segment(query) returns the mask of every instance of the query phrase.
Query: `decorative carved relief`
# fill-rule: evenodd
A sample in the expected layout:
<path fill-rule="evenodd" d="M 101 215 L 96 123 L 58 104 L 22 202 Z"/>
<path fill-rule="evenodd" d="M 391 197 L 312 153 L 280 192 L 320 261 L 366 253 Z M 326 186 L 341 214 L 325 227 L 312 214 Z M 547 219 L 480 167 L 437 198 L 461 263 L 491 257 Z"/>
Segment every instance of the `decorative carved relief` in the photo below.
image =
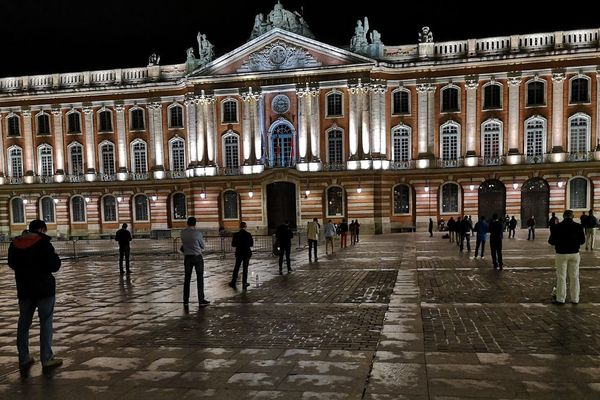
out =
<path fill-rule="evenodd" d="M 250 55 L 247 60 L 243 63 L 238 72 L 245 72 L 268 71 L 284 69 L 295 69 L 320 66 L 323 64 L 318 61 L 305 49 L 290 45 L 281 41 L 277 41 Z"/>

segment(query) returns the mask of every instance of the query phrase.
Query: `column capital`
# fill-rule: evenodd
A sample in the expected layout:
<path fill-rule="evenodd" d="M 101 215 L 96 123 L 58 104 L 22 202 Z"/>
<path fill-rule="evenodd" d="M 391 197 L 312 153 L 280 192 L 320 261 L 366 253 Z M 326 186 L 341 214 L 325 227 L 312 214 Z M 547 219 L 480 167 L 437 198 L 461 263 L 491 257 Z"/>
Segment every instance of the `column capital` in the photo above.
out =
<path fill-rule="evenodd" d="M 479 82 L 478 78 L 472 77 L 465 79 L 465 83 L 467 90 L 477 90 L 479 83 Z"/>
<path fill-rule="evenodd" d="M 84 113 L 84 114 L 89 115 L 93 113 L 93 108 L 90 106 L 86 106 L 82 109 Z"/>
<path fill-rule="evenodd" d="M 418 93 L 434 92 L 435 90 L 435 86 L 430 83 L 421 83 L 416 85 L 416 89 Z"/>
<path fill-rule="evenodd" d="M 242 98 L 243 101 L 247 102 L 254 101 L 258 101 L 262 98 L 262 94 L 260 91 L 252 90 L 252 87 L 248 87 L 248 91 L 242 92 L 240 94 Z"/>
<path fill-rule="evenodd" d="M 559 83 L 565 80 L 565 73 L 563 72 L 553 72 L 552 75 L 552 81 L 558 83 Z"/>
<path fill-rule="evenodd" d="M 58 107 L 53 107 L 51 110 L 52 114 L 56 117 L 58 117 L 62 116 L 62 113 L 60 108 Z"/>
<path fill-rule="evenodd" d="M 31 115 L 31 110 L 29 109 L 22 109 L 21 112 L 22 116 L 26 117 L 30 117 Z"/>
<path fill-rule="evenodd" d="M 162 105 L 160 102 L 152 102 L 148 104 L 147 107 L 152 110 L 157 110 L 161 109 Z"/>
<path fill-rule="evenodd" d="M 320 90 L 318 86 L 318 83 L 308 83 L 307 81 L 306 85 L 298 85 L 296 88 L 296 93 L 299 98 L 310 96 L 317 96 L 320 94 Z"/>
<path fill-rule="evenodd" d="M 511 76 L 513 77 L 509 77 L 507 81 L 509 86 L 512 87 L 519 87 L 522 80 L 520 76 Z"/>
<path fill-rule="evenodd" d="M 114 108 L 117 113 L 123 113 L 125 109 L 125 108 L 124 104 L 115 104 Z"/>

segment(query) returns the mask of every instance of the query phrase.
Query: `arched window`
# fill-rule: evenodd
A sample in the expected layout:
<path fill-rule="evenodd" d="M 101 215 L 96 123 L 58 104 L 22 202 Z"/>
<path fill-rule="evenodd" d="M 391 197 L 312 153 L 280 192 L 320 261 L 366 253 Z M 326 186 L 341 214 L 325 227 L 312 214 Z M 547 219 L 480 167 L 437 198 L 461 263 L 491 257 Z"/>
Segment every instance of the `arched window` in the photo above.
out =
<path fill-rule="evenodd" d="M 238 104 L 236 100 L 232 99 L 227 99 L 222 102 L 222 123 L 227 124 L 238 123 Z"/>
<path fill-rule="evenodd" d="M 525 122 L 525 153 L 527 157 L 536 157 L 541 160 L 546 150 L 545 144 L 546 138 L 546 120 L 540 117 L 532 117 Z"/>
<path fill-rule="evenodd" d="M 526 106 L 545 106 L 545 80 L 532 80 L 527 83 L 527 95 Z"/>
<path fill-rule="evenodd" d="M 25 211 L 23 199 L 19 197 L 16 197 L 11 200 L 11 216 L 13 224 L 25 224 Z"/>
<path fill-rule="evenodd" d="M 568 208 L 572 210 L 590 210 L 589 201 L 589 192 L 588 188 L 589 184 L 588 180 L 582 177 L 575 177 L 569 181 L 569 197 Z"/>
<path fill-rule="evenodd" d="M 112 115 L 111 111 L 106 109 L 102 109 L 98 114 L 98 120 L 99 132 L 105 133 L 106 132 L 111 132 L 113 131 L 112 124 Z"/>
<path fill-rule="evenodd" d="M 100 145 L 101 167 L 101 173 L 108 175 L 114 175 L 115 173 L 114 150 L 114 146 L 112 142 L 105 141 Z"/>
<path fill-rule="evenodd" d="M 17 146 L 13 146 L 8 149 L 8 162 L 9 176 L 15 178 L 19 178 L 23 177 L 23 160 L 22 149 Z"/>
<path fill-rule="evenodd" d="M 223 193 L 223 219 L 239 219 L 238 204 L 238 193 L 232 190 L 228 190 Z"/>
<path fill-rule="evenodd" d="M 490 83 L 484 86 L 484 103 L 483 108 L 488 110 L 491 109 L 498 109 L 502 108 L 502 104 L 501 100 L 502 96 L 502 86 L 497 83 Z"/>
<path fill-rule="evenodd" d="M 441 92 L 441 112 L 455 112 L 459 111 L 459 91 L 458 87 L 454 86 L 448 86 L 443 88 Z"/>
<path fill-rule="evenodd" d="M 326 203 L 327 213 L 327 217 L 339 217 L 344 216 L 344 191 L 342 187 L 336 186 L 332 186 L 327 189 L 326 195 L 327 194 L 326 198 L 327 204 Z"/>
<path fill-rule="evenodd" d="M 46 144 L 38 146 L 38 160 L 39 174 L 44 177 L 53 176 L 54 172 L 52 147 Z"/>
<path fill-rule="evenodd" d="M 589 103 L 589 78 L 584 76 L 579 76 L 572 79 L 570 83 L 570 103 Z"/>
<path fill-rule="evenodd" d="M 187 218 L 186 211 L 186 196 L 182 193 L 175 193 L 172 198 L 173 220 L 183 220 Z"/>
<path fill-rule="evenodd" d="M 410 114 L 410 91 L 406 89 L 400 88 L 392 92 L 392 114 L 397 115 L 406 115 Z"/>
<path fill-rule="evenodd" d="M 142 108 L 138 107 L 130 110 L 130 130 L 134 131 L 139 130 L 145 130 L 144 111 Z"/>
<path fill-rule="evenodd" d="M 392 159 L 393 161 L 402 162 L 411 161 L 411 127 L 402 124 L 397 126 L 392 129 L 392 148 L 393 146 Z"/>
<path fill-rule="evenodd" d="M 442 160 L 458 160 L 460 153 L 460 125 L 453 121 L 449 121 L 441 126 L 440 153 Z"/>
<path fill-rule="evenodd" d="M 7 135 L 10 136 L 20 136 L 20 123 L 19 118 L 17 115 L 13 114 L 9 114 L 7 118 Z"/>
<path fill-rule="evenodd" d="M 114 196 L 110 195 L 102 197 L 102 217 L 105 222 L 117 222 L 117 202 Z"/>
<path fill-rule="evenodd" d="M 80 113 L 76 111 L 72 111 L 67 114 L 67 133 L 70 134 L 74 134 L 81 133 L 81 120 Z"/>
<path fill-rule="evenodd" d="M 183 123 L 183 107 L 178 104 L 175 104 L 169 107 L 169 128 L 183 128 L 184 124 Z"/>
<path fill-rule="evenodd" d="M 50 133 L 50 119 L 48 114 L 42 112 L 42 113 L 38 114 L 37 117 L 37 134 L 40 135 L 49 135 Z"/>
<path fill-rule="evenodd" d="M 589 151 L 590 135 L 590 117 L 587 115 L 582 113 L 578 113 L 569 118 L 569 139 L 568 148 L 570 153 L 586 153 Z"/>
<path fill-rule="evenodd" d="M 73 196 L 71 199 L 71 207 L 72 221 L 77 223 L 80 222 L 85 222 L 86 218 L 86 212 L 85 201 L 82 196 Z"/>
<path fill-rule="evenodd" d="M 239 166 L 239 138 L 237 134 L 232 131 L 230 131 L 223 136 L 223 151 L 224 165 L 227 171 L 226 174 L 235 174 Z"/>
<path fill-rule="evenodd" d="M 131 147 L 132 151 L 132 171 L 135 173 L 146 173 L 148 170 L 147 162 L 146 143 L 141 140 L 137 140 L 132 143 Z"/>
<path fill-rule="evenodd" d="M 343 161 L 343 132 L 341 129 L 333 127 L 327 131 L 327 159 L 328 163 L 333 164 L 341 164 Z"/>
<path fill-rule="evenodd" d="M 441 195 L 441 213 L 459 213 L 459 186 L 455 183 L 447 183 L 442 186 Z"/>
<path fill-rule="evenodd" d="M 134 215 L 135 221 L 149 221 L 149 210 L 148 199 L 146 195 L 140 194 L 134 197 Z"/>
<path fill-rule="evenodd" d="M 410 187 L 405 184 L 399 184 L 393 187 L 393 211 L 394 215 L 404 215 L 410 213 Z"/>
<path fill-rule="evenodd" d="M 170 150 L 170 160 L 171 164 L 170 167 L 171 171 L 176 171 L 180 172 L 186 170 L 185 157 L 185 141 L 181 138 L 174 138 L 169 142 Z"/>
<path fill-rule="evenodd" d="M 499 158 L 502 153 L 502 124 L 500 120 L 492 119 L 494 120 L 489 120 L 483 123 L 481 131 L 482 133 L 481 147 L 482 145 L 481 153 L 484 158 L 484 162 L 493 162 L 492 160 Z"/>
<path fill-rule="evenodd" d="M 339 117 L 343 116 L 343 98 L 341 92 L 334 91 L 327 94 L 326 99 L 326 117 Z"/>
<path fill-rule="evenodd" d="M 55 204 L 54 200 L 50 197 L 43 197 L 40 201 L 41 219 L 47 223 L 55 223 Z"/>
<path fill-rule="evenodd" d="M 84 175 L 83 154 L 83 146 L 77 142 L 73 142 L 68 146 L 69 160 L 69 171 L 71 175 Z"/>
<path fill-rule="evenodd" d="M 272 165 L 276 167 L 289 167 L 294 165 L 294 137 L 291 124 L 286 121 L 281 121 L 273 126 L 271 133 L 271 149 Z"/>

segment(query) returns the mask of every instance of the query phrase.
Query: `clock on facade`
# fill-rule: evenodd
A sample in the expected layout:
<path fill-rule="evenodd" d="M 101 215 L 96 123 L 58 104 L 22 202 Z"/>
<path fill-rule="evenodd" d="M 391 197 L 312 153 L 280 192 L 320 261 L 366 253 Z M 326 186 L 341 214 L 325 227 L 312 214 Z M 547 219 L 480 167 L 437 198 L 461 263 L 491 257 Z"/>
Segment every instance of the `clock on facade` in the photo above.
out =
<path fill-rule="evenodd" d="M 274 97 L 272 101 L 272 107 L 273 111 L 279 114 L 283 114 L 289 111 L 290 107 L 290 101 L 288 97 L 287 96 L 283 94 L 279 94 Z"/>

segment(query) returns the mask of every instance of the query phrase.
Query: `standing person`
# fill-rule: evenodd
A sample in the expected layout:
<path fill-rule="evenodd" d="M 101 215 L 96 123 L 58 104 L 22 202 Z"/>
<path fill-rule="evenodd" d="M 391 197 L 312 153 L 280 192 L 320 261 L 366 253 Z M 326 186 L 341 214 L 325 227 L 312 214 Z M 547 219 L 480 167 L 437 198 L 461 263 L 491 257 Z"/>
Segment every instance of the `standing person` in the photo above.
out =
<path fill-rule="evenodd" d="M 433 219 L 431 218 L 429 218 L 429 222 L 428 231 L 430 235 L 431 238 L 433 235 Z"/>
<path fill-rule="evenodd" d="M 536 222 L 534 216 L 532 216 L 527 220 L 528 232 L 528 236 L 527 240 L 535 240 L 535 228 Z"/>
<path fill-rule="evenodd" d="M 453 217 L 450 217 L 447 224 L 449 235 L 449 242 L 452 243 L 454 242 L 455 238 L 456 223 Z"/>
<path fill-rule="evenodd" d="M 236 285 L 238 277 L 240 266 L 243 265 L 243 271 L 242 276 L 243 288 L 244 292 L 250 284 L 248 282 L 248 268 L 250 259 L 252 255 L 253 239 L 252 235 L 246 230 L 247 224 L 244 222 L 240 222 L 240 230 L 233 235 L 231 246 L 235 248 L 235 255 L 236 259 L 231 281 L 230 281 L 229 286 L 236 290 L 238 289 Z"/>
<path fill-rule="evenodd" d="M 511 237 L 514 238 L 515 236 L 515 232 L 517 225 L 517 221 L 513 215 L 510 220 L 508 225 L 509 233 L 508 237 L 511 238 Z"/>
<path fill-rule="evenodd" d="M 465 239 L 467 246 L 467 250 L 470 254 L 471 250 L 470 245 L 470 237 L 473 227 L 469 218 L 465 215 L 461 221 L 459 225 L 460 233 L 461 236 L 459 250 L 461 253 L 463 250 L 463 246 Z"/>
<path fill-rule="evenodd" d="M 504 222 L 503 227 L 504 231 L 507 231 L 509 226 L 510 219 L 507 213 L 504 218 Z"/>
<path fill-rule="evenodd" d="M 558 217 L 556 217 L 556 213 L 554 212 L 552 212 L 551 217 L 548 222 L 548 227 L 551 228 L 555 225 L 559 223 Z"/>
<path fill-rule="evenodd" d="M 286 220 L 284 224 L 280 225 L 277 229 L 276 234 L 276 238 L 280 246 L 281 250 L 279 256 L 279 271 L 280 275 L 282 274 L 283 258 L 285 253 L 286 262 L 288 273 L 292 271 L 290 258 L 291 246 L 291 240 L 293 237 L 293 233 L 290 227 L 289 223 L 290 222 Z"/>
<path fill-rule="evenodd" d="M 126 271 L 128 274 L 131 272 L 130 267 L 130 243 L 132 239 L 131 233 L 127 230 L 128 224 L 124 223 L 121 228 L 116 232 L 115 239 L 119 245 L 119 265 L 120 273 L 123 274 L 124 273 L 123 264 L 123 259 L 125 258 L 126 267 Z"/>
<path fill-rule="evenodd" d="M 359 224 L 358 219 L 356 219 L 355 222 L 355 243 L 359 242 L 360 226 L 360 222 Z"/>
<path fill-rule="evenodd" d="M 347 240 L 348 224 L 346 219 L 344 218 L 341 223 L 340 226 L 340 235 L 341 239 L 340 240 L 340 244 L 341 248 L 346 248 L 347 246 Z"/>
<path fill-rule="evenodd" d="M 556 255 L 555 259 L 556 275 L 557 279 L 556 286 L 556 297 L 552 302 L 556 304 L 564 304 L 566 299 L 566 279 L 568 273 L 569 279 L 570 299 L 573 304 L 577 304 L 579 301 L 580 290 L 579 281 L 579 268 L 580 258 L 579 249 L 580 245 L 584 244 L 586 239 L 581 225 L 573 221 L 573 212 L 570 210 L 566 210 L 563 215 L 563 221 L 551 228 L 551 234 L 547 242 L 555 247 Z"/>
<path fill-rule="evenodd" d="M 197 282 L 198 298 L 199 305 L 207 305 L 211 303 L 204 298 L 204 283 L 203 279 L 204 267 L 204 263 L 202 253 L 205 247 L 202 234 L 196 227 L 197 220 L 194 216 L 187 219 L 187 227 L 181 231 L 182 250 L 184 254 L 184 263 L 185 273 L 184 282 L 183 301 L 184 307 L 188 307 L 192 272 L 195 268 Z"/>
<path fill-rule="evenodd" d="M 585 250 L 594 250 L 595 236 L 595 230 L 598 224 L 597 218 L 593 215 L 593 211 L 594 210 L 590 209 L 584 225 L 586 241 L 585 244 Z"/>
<path fill-rule="evenodd" d="M 349 226 L 349 228 L 351 239 L 351 245 L 354 245 L 356 241 L 356 224 L 354 220 L 352 220 Z"/>
<path fill-rule="evenodd" d="M 328 253 L 328 247 L 330 243 L 331 245 L 332 254 L 334 251 L 334 238 L 336 234 L 336 228 L 331 219 L 330 219 L 326 225 L 325 224 L 325 229 L 326 251 L 326 256 Z"/>
<path fill-rule="evenodd" d="M 315 261 L 318 261 L 317 251 L 318 239 L 319 239 L 320 225 L 317 218 L 315 217 L 312 222 L 308 222 L 307 227 L 307 236 L 309 247 L 309 261 L 312 261 L 311 249 L 314 249 L 314 257 Z"/>
<path fill-rule="evenodd" d="M 478 252 L 481 246 L 481 258 L 484 259 L 484 250 L 487 237 L 489 230 L 488 224 L 485 219 L 485 216 L 480 216 L 478 221 L 475 225 L 474 229 L 476 233 L 476 246 L 474 258 L 477 258 Z"/>
<path fill-rule="evenodd" d="M 41 220 L 34 220 L 29 223 L 28 231 L 13 239 L 8 249 L 8 265 L 14 270 L 16 283 L 19 308 L 19 316 L 17 330 L 17 346 L 19 361 L 19 368 L 22 373 L 27 373 L 30 367 L 34 364 L 35 360 L 29 353 L 29 330 L 31 326 L 34 313 L 37 307 L 40 327 L 40 356 L 43 368 L 47 368 L 59 366 L 63 363 L 62 359 L 55 358 L 52 349 L 53 323 L 53 316 L 56 288 L 55 279 L 52 273 L 58 271 L 61 265 L 61 261 L 50 241 L 50 237 L 46 235 L 47 229 L 46 223 Z"/>
<path fill-rule="evenodd" d="M 489 225 L 490 239 L 490 248 L 493 266 L 495 270 L 496 269 L 503 270 L 502 250 L 503 228 L 503 222 L 499 219 L 498 214 L 494 213 L 492 216 L 492 220 Z"/>

